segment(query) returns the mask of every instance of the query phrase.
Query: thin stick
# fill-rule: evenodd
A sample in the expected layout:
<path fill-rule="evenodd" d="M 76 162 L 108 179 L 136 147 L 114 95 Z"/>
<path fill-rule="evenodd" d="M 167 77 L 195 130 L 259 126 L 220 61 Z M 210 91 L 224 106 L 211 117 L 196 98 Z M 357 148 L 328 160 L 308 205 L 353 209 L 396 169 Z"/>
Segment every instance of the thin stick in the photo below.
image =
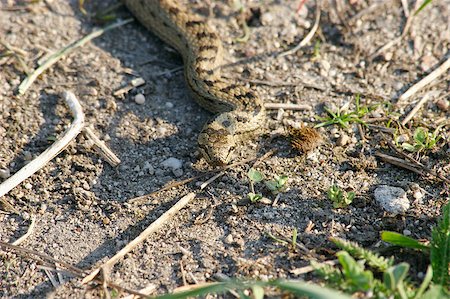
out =
<path fill-rule="evenodd" d="M 316 32 L 319 26 L 321 11 L 321 0 L 319 0 L 316 5 L 316 11 L 315 22 L 311 30 L 305 37 L 297 46 L 278 55 L 278 57 L 282 57 L 293 54 L 294 53 L 307 44 L 312 39 Z"/>
<path fill-rule="evenodd" d="M 450 56 L 448 59 L 437 68 L 425 77 L 415 84 L 408 89 L 405 93 L 400 96 L 397 102 L 397 106 L 403 102 L 423 88 L 437 78 L 447 71 L 450 67 Z"/>
<path fill-rule="evenodd" d="M 12 243 L 12 245 L 18 245 L 24 241 L 26 239 L 33 233 L 35 226 L 36 221 L 36 217 L 34 214 L 31 218 L 31 223 L 26 233 L 27 234 L 25 234 Z"/>
<path fill-rule="evenodd" d="M 114 28 L 122 26 L 131 22 L 134 19 L 129 19 L 123 20 L 112 24 L 101 29 L 95 31 L 82 38 L 59 50 L 53 54 L 41 65 L 22 81 L 18 88 L 19 94 L 23 95 L 40 74 L 41 74 L 64 56 L 70 53 L 77 48 L 82 46 L 89 41 L 101 35 L 105 32 Z"/>
<path fill-rule="evenodd" d="M 63 149 L 67 147 L 70 142 L 78 135 L 84 126 L 84 114 L 81 106 L 74 94 L 72 92 L 66 91 L 63 95 L 64 100 L 69 107 L 74 119 L 72 123 L 60 139 L 55 142 L 46 150 L 36 158 L 22 168 L 16 173 L 1 184 L 0 185 L 0 198 L 16 186 L 45 166 L 48 162 L 58 155 Z"/>
<path fill-rule="evenodd" d="M 264 105 L 266 109 L 275 110 L 279 109 L 290 110 L 312 110 L 312 106 L 306 104 L 302 104 L 284 103 L 264 103 Z"/>
<path fill-rule="evenodd" d="M 383 138 L 390 148 L 399 155 L 408 160 L 416 167 L 421 169 L 427 173 L 439 179 L 440 179 L 448 184 L 450 184 L 450 179 L 449 179 L 442 175 L 427 167 L 418 161 L 408 155 L 397 149 L 393 143 L 389 140 L 388 141 L 385 137 Z"/>
<path fill-rule="evenodd" d="M 301 86 L 306 88 L 310 88 L 320 90 L 325 92 L 326 88 L 313 83 L 307 83 L 302 81 L 294 82 L 273 81 L 271 80 L 261 80 L 253 79 L 251 80 L 243 79 L 243 81 L 253 84 L 260 85 L 264 85 L 274 87 L 292 87 Z"/>
<path fill-rule="evenodd" d="M 411 171 L 417 173 L 415 174 L 423 175 L 423 173 L 412 165 L 412 164 L 405 160 L 378 152 L 376 152 L 375 155 L 376 156 L 380 158 L 384 161 L 389 163 L 400 167 Z"/>
<path fill-rule="evenodd" d="M 129 243 L 99 268 L 98 268 L 93 271 L 82 280 L 82 283 L 85 284 L 91 281 L 95 278 L 102 268 L 110 268 L 118 261 L 122 258 L 128 253 L 141 243 L 151 234 L 155 232 L 161 228 L 163 224 L 173 217 L 176 213 L 188 204 L 196 195 L 194 192 L 190 192 L 179 200 L 177 203 L 164 213 L 156 220 L 147 227 L 141 234 Z"/>
<path fill-rule="evenodd" d="M 101 141 L 89 127 L 84 127 L 83 131 L 86 135 L 94 144 L 96 150 L 99 155 L 107 162 L 113 167 L 116 167 L 121 161 L 107 146 L 103 141 Z"/>
<path fill-rule="evenodd" d="M 401 123 L 403 126 L 407 124 L 414 116 L 420 109 L 430 98 L 430 93 L 426 93 L 415 106 L 407 115 L 403 120 Z"/>

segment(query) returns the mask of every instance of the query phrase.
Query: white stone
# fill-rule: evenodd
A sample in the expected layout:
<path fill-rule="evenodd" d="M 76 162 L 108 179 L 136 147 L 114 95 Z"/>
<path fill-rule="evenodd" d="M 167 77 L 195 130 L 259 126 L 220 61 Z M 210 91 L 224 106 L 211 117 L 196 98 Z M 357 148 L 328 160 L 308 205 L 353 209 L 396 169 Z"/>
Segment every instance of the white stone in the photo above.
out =
<path fill-rule="evenodd" d="M 384 185 L 381 185 L 374 190 L 374 197 L 377 202 L 388 212 L 394 214 L 403 214 L 409 209 L 410 205 L 409 201 L 406 196 L 406 192 L 402 188 Z"/>
<path fill-rule="evenodd" d="M 167 168 L 171 168 L 172 170 L 179 169 L 182 167 L 183 162 L 177 158 L 171 157 L 161 163 L 163 167 Z"/>
<path fill-rule="evenodd" d="M 145 102 L 145 96 L 142 94 L 140 93 L 136 95 L 134 99 L 135 103 L 136 103 L 140 105 L 144 104 Z"/>
<path fill-rule="evenodd" d="M 1 179 L 5 179 L 9 178 L 11 174 L 10 175 L 10 170 L 8 169 L 0 169 L 0 177 Z"/>

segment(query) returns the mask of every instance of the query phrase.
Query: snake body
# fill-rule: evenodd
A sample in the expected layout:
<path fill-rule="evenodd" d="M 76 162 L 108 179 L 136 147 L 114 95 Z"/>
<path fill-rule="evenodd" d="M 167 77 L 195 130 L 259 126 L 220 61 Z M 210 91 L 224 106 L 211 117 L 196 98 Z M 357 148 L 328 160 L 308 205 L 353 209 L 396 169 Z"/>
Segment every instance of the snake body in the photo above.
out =
<path fill-rule="evenodd" d="M 198 16 L 188 10 L 179 3 L 173 0 L 124 0 L 125 4 L 140 23 L 178 51 L 183 58 L 186 81 L 197 102 L 206 109 L 217 115 L 205 124 L 198 138 L 199 148 L 206 160 L 212 165 L 223 165 L 229 163 L 238 144 L 250 136 L 262 126 L 265 116 L 264 105 L 260 98 L 252 91 L 242 85 L 227 82 L 221 78 L 219 67 L 222 61 L 222 44 L 218 35 Z"/>

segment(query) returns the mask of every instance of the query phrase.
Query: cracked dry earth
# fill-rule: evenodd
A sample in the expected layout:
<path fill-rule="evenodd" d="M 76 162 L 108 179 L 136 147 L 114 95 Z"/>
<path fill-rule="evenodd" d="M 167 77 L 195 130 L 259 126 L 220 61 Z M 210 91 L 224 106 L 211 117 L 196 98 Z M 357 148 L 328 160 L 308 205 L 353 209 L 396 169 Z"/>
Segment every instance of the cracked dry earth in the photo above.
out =
<path fill-rule="evenodd" d="M 450 1 L 434 1 L 414 18 L 409 31 L 399 44 L 372 58 L 377 49 L 401 34 L 406 20 L 400 1 L 323 1 L 319 32 L 309 45 L 283 58 L 276 55 L 293 47 L 308 33 L 314 22 L 315 2 L 310 0 L 297 14 L 298 1 L 243 1 L 251 34 L 247 43 L 236 42 L 242 35 L 239 13 L 230 1 L 189 1 L 186 5 L 209 21 L 221 36 L 227 55 L 222 71 L 227 78 L 241 82 L 256 90 L 266 102 L 303 104 L 312 108 L 299 111 L 269 110 L 263 134 L 244 145 L 237 160 L 260 156 L 272 150 L 278 151 L 255 167 L 268 179 L 281 175 L 288 175 L 288 189 L 276 199 L 261 183 L 254 187 L 267 198 L 256 204 L 246 199 L 250 190 L 247 173 L 252 163 L 234 167 L 210 185 L 161 229 L 147 239 L 111 269 L 110 279 L 119 285 L 138 290 L 150 284 L 155 286 L 154 294 L 168 292 L 183 284 L 183 276 L 189 284 L 211 281 L 218 274 L 259 279 L 284 278 L 316 280 L 312 274 L 296 275 L 294 269 L 308 265 L 311 255 L 273 241 L 267 234 L 289 239 L 296 227 L 299 241 L 323 260 L 332 259 L 337 249 L 327 240 L 331 236 L 339 236 L 377 250 L 386 246 L 380 242 L 380 230 L 407 232 L 414 238 L 428 238 L 442 205 L 449 199 L 448 186 L 431 177 L 414 173 L 383 162 L 375 157 L 376 152 L 392 154 L 377 127 L 362 127 L 362 132 L 353 124 L 346 128 L 330 126 L 319 129 L 325 141 L 310 152 L 302 154 L 291 148 L 285 136 L 287 127 L 313 126 L 318 123 L 316 116 L 325 116 L 324 105 L 334 110 L 348 102 L 353 110 L 356 94 L 361 94 L 362 105 L 379 105 L 367 118 L 400 118 L 427 92 L 433 96 L 401 133 L 419 126 L 433 129 L 440 125 L 442 138 L 437 148 L 419 158 L 424 165 L 446 175 L 449 169 L 449 148 L 448 111 L 449 72 L 444 74 L 425 89 L 398 106 L 388 105 L 442 62 L 448 54 L 450 41 Z M 117 168 L 111 167 L 96 154 L 89 141 L 82 135 L 42 169 L 2 198 L 13 207 L 2 205 L 0 216 L 0 241 L 13 242 L 27 231 L 32 215 L 37 219 L 33 233 L 20 245 L 86 270 L 93 269 L 110 258 L 185 194 L 199 189 L 199 180 L 164 191 L 142 201 L 131 200 L 176 181 L 197 176 L 211 169 L 197 153 L 196 139 L 205 121 L 211 116 L 192 100 L 184 82 L 181 58 L 175 51 L 134 21 L 104 34 L 60 60 L 41 76 L 24 96 L 15 96 L 15 90 L 25 76 L 25 70 L 15 55 L 2 55 L 0 61 L 0 167 L 3 180 L 46 149 L 65 129 L 71 121 L 70 113 L 59 96 L 64 90 L 72 90 L 81 102 L 88 122 L 122 161 Z M 81 13 L 77 1 L 40 1 L 33 5 L 0 0 L 0 51 L 5 54 L 9 44 L 29 69 L 35 68 L 39 59 L 93 31 L 98 24 Z M 0 249 L 0 296 L 22 298 L 63 298 L 98 297 L 100 292 L 81 285 L 80 279 L 63 274 L 64 283 L 55 288 L 41 267 L 48 264 L 10 250 Z M 381 185 L 399 187 L 405 191 L 410 207 L 404 214 L 390 215 L 374 199 L 374 190 Z M 346 208 L 335 209 L 325 193 L 332 184 L 357 193 L 354 202 Z M 425 270 L 427 261 L 393 250 L 387 252 L 412 264 L 413 278 Z M 147 82 L 118 97 L 113 93 L 138 76 Z M 87 12 L 103 11 L 115 1 L 91 1 L 86 4 Z M 122 19 L 130 16 L 122 6 L 117 12 Z M 145 103 L 134 101 L 139 93 L 145 96 Z"/>

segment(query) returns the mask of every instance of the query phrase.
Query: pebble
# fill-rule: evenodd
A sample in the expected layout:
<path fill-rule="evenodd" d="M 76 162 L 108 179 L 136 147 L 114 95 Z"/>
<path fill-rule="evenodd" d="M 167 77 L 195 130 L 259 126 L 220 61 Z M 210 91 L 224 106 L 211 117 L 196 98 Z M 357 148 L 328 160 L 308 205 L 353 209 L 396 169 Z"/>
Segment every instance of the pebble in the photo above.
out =
<path fill-rule="evenodd" d="M 410 236 L 412 234 L 410 230 L 406 229 L 404 230 L 403 231 L 403 235 L 408 236 Z"/>
<path fill-rule="evenodd" d="M 136 103 L 140 105 L 144 104 L 145 102 L 145 96 L 142 94 L 140 93 L 136 95 L 134 99 L 135 103 Z"/>
<path fill-rule="evenodd" d="M 381 185 L 374 190 L 374 197 L 376 201 L 380 204 L 383 209 L 390 213 L 395 214 L 403 214 L 409 209 L 410 205 L 409 201 L 406 196 L 406 192 L 402 188 L 385 185 Z"/>
<path fill-rule="evenodd" d="M 6 169 L 0 168 L 0 177 L 1 179 L 5 179 L 9 178 L 11 174 L 9 169 Z"/>
<path fill-rule="evenodd" d="M 444 99 L 440 99 L 436 102 L 436 106 L 442 111 L 446 111 L 450 109 L 449 108 L 450 104 L 448 100 Z"/>
<path fill-rule="evenodd" d="M 229 244 L 233 244 L 234 240 L 232 234 L 229 234 L 225 239 L 225 243 Z"/>
<path fill-rule="evenodd" d="M 347 134 L 343 134 L 341 135 L 340 135 L 338 139 L 336 141 L 336 145 L 339 146 L 343 146 L 347 144 L 350 140 L 350 138 Z"/>
<path fill-rule="evenodd" d="M 183 162 L 177 158 L 171 157 L 161 163 L 162 166 L 166 168 L 170 168 L 173 170 L 180 169 L 182 166 Z"/>
<path fill-rule="evenodd" d="M 174 104 L 171 102 L 166 102 L 165 104 L 166 108 L 170 109 L 174 107 Z"/>
<path fill-rule="evenodd" d="M 32 189 L 32 184 L 30 183 L 26 183 L 24 187 L 29 190 Z"/>

